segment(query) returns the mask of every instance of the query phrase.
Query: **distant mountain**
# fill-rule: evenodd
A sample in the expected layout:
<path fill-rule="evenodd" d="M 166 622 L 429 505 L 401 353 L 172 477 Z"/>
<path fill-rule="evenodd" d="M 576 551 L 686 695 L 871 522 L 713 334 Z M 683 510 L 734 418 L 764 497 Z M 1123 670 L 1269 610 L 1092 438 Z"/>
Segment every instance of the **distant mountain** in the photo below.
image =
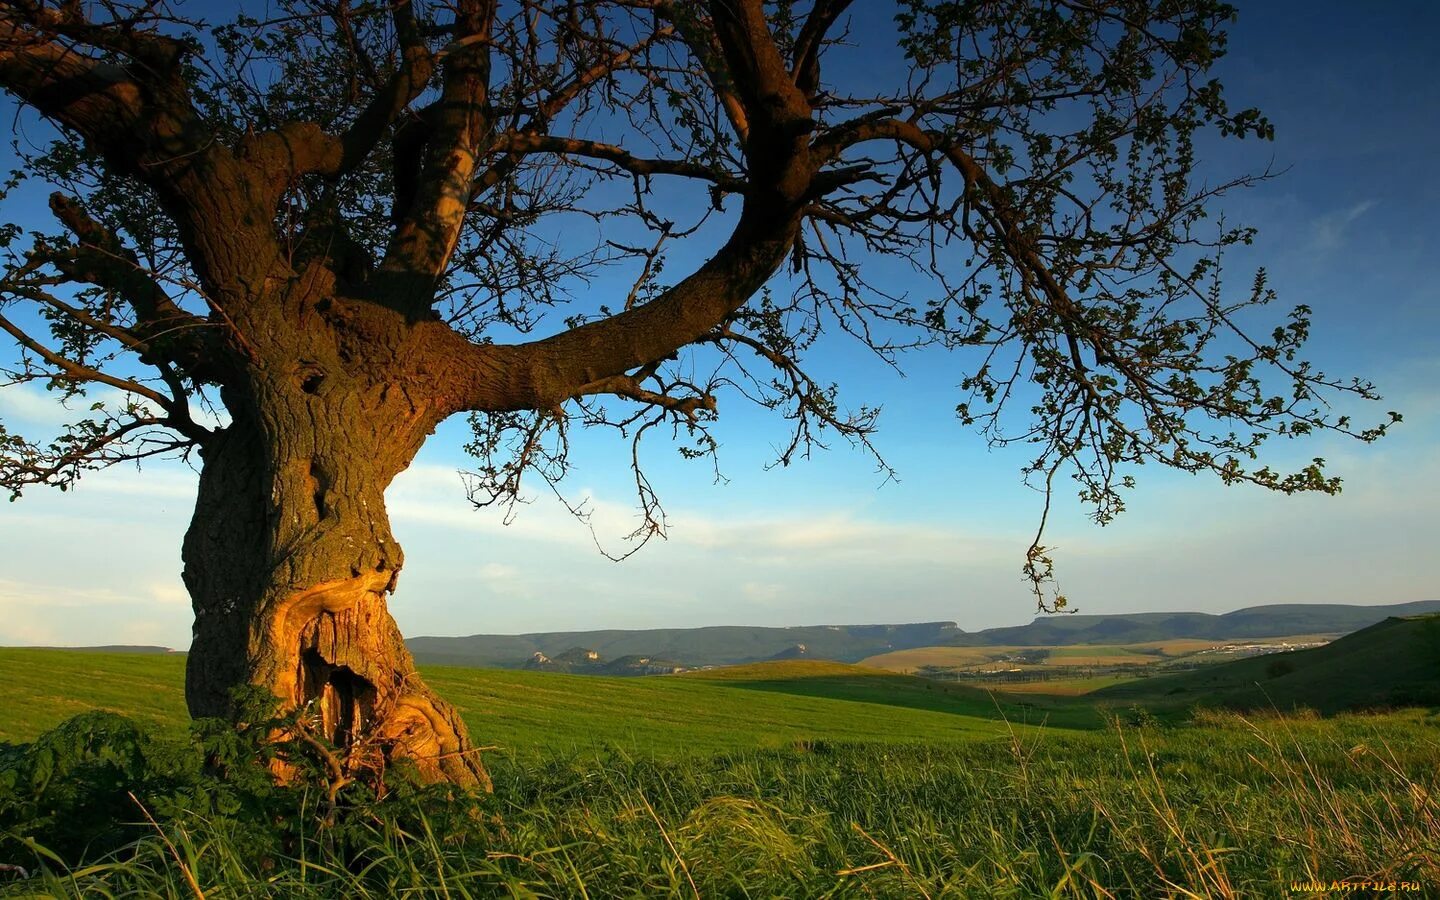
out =
<path fill-rule="evenodd" d="M 689 668 L 673 661 L 638 655 L 629 655 L 608 661 L 602 659 L 598 651 L 576 646 L 552 658 L 537 650 L 520 668 L 535 671 L 559 672 L 573 674 L 617 675 L 621 676 L 667 674 L 677 674 Z"/>
<path fill-rule="evenodd" d="M 1302 705 L 1326 714 L 1351 709 L 1440 704 L 1440 615 L 1407 618 L 1389 618 L 1317 648 L 1259 656 L 1206 667 L 1193 671 L 1126 682 L 1089 694 L 1093 699 L 1120 703 L 1132 701 L 1162 706 L 1200 703 L 1242 709 L 1289 709 Z"/>
<path fill-rule="evenodd" d="M 1326 604 L 1284 604 L 1250 607 L 1219 615 L 1202 613 L 1146 613 L 1111 615 L 1056 615 L 1036 618 L 1030 625 L 989 629 L 975 633 L 960 633 L 944 644 L 951 646 L 1061 646 L 1066 645 L 1134 643 L 1182 638 L 1215 639 L 1276 637 L 1303 634 L 1347 634 L 1391 617 L 1404 617 L 1440 612 L 1440 601 L 1420 601 L 1411 603 L 1377 606 Z"/>
<path fill-rule="evenodd" d="M 576 647 L 595 651 L 601 659 L 617 660 L 626 656 L 648 657 L 690 667 L 762 661 L 774 658 L 795 658 L 796 648 L 804 645 L 803 658 L 854 662 L 877 653 L 945 643 L 962 632 L 953 621 L 900 625 L 769 627 L 723 626 L 689 629 L 621 630 L 456 637 L 415 637 L 406 642 L 421 663 L 490 667 L 521 668 L 539 652 L 552 662 Z"/>
<path fill-rule="evenodd" d="M 807 646 L 803 643 L 797 643 L 775 654 L 769 658 L 772 661 L 792 660 L 809 658 L 811 655 Z"/>
<path fill-rule="evenodd" d="M 574 671 L 578 669 L 568 654 L 594 652 L 602 664 L 577 667 L 594 672 L 625 657 L 643 657 L 670 665 L 697 667 L 796 658 L 855 662 L 884 652 L 930 646 L 1049 646 L 1127 643 L 1184 638 L 1212 639 L 1276 637 L 1300 634 L 1346 634 L 1394 616 L 1413 616 L 1440 611 L 1440 600 L 1380 606 L 1324 604 L 1288 604 L 1251 607 L 1219 615 L 1203 613 L 1146 613 L 1107 615 L 1057 615 L 1037 618 L 1027 625 L 965 633 L 953 621 L 895 625 L 771 627 L 724 626 L 687 629 L 619 630 L 454 637 L 415 637 L 406 642 L 420 663 Z M 535 662 L 537 652 L 547 663 Z"/>

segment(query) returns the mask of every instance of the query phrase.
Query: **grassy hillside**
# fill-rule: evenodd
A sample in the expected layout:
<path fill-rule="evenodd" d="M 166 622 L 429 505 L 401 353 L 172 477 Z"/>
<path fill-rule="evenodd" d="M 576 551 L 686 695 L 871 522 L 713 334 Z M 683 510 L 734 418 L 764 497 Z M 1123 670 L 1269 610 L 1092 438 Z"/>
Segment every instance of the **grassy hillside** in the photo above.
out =
<path fill-rule="evenodd" d="M 952 742 L 1002 734 L 1001 710 L 1019 722 L 1040 720 L 1045 711 L 1009 702 L 998 707 L 983 692 L 942 686 L 921 679 L 834 663 L 786 662 L 676 676 L 640 678 L 598 677 L 531 672 L 433 667 L 424 669 L 427 682 L 458 707 L 480 740 L 523 752 L 570 753 L 612 748 L 649 755 L 700 754 L 819 741 Z M 1067 711 L 1070 722 L 1095 725 L 1093 713 Z"/>
<path fill-rule="evenodd" d="M 1250 607 L 1219 615 L 1200 613 L 1147 613 L 1116 615 L 1063 615 L 1038 618 L 1028 625 L 959 634 L 945 643 L 960 646 L 1008 645 L 1013 646 L 1049 646 L 1083 644 L 1128 644 L 1184 638 L 1226 639 L 1275 637 L 1299 634 L 1345 634 L 1374 624 L 1388 617 L 1413 616 L 1440 612 L 1440 601 L 1423 601 L 1381 606 L 1329 604 L 1281 604 Z"/>
<path fill-rule="evenodd" d="M 1318 648 L 1243 659 L 1194 671 L 1123 683 L 1097 691 L 1092 698 L 1107 702 L 1142 701 L 1173 706 L 1187 706 L 1199 703 L 1249 709 L 1307 707 L 1326 713 L 1355 708 L 1440 704 L 1440 615 L 1415 618 L 1391 618 Z"/>
<path fill-rule="evenodd" d="M 1214 646 L 1212 641 L 1187 639 L 1122 645 L 1065 645 L 1049 647 L 1017 646 L 938 646 L 896 651 L 867 658 L 860 664 L 900 672 L 913 672 L 923 669 L 1002 669 L 1018 665 L 1069 666 L 1152 665 L 1171 658 Z"/>
<path fill-rule="evenodd" d="M 1048 695 L 1044 682 L 1004 694 L 872 668 L 809 660 L 788 660 L 642 679 L 435 666 L 423 667 L 427 680 L 459 707 L 477 738 L 506 752 L 553 755 L 614 749 L 647 755 L 701 754 L 820 741 L 953 742 L 1001 733 L 1008 723 L 1094 729 L 1102 720 L 1095 706 L 1124 707 L 1139 703 L 1175 718 L 1195 704 L 1224 704 L 1244 708 L 1305 706 L 1326 712 L 1354 707 L 1440 702 L 1440 618 L 1392 619 L 1318 649 L 1244 659 L 1182 674 L 1083 686 L 1100 690 L 1080 698 Z M 183 655 L 105 654 L 57 650 L 0 649 L 0 741 L 24 741 L 90 707 L 112 709 L 176 734 L 187 722 L 183 698 Z M 1098 660 L 1155 660 L 1190 647 L 1173 643 L 1152 646 L 1056 648 L 1046 663 L 1079 665 Z M 950 648 L 949 653 L 975 654 L 975 648 Z M 909 651 L 929 661 L 933 651 Z"/>
<path fill-rule="evenodd" d="M 1104 722 L 1092 704 L 1061 697 L 1028 696 L 1019 697 L 969 686 L 951 684 L 865 667 L 817 661 L 789 661 L 723 668 L 686 674 L 683 679 L 765 692 L 871 704 L 877 706 L 942 712 L 1013 724 L 1046 725 L 1061 728 L 1095 728 Z"/>
<path fill-rule="evenodd" d="M 537 672 L 424 667 L 426 681 L 460 708 L 476 739 L 508 753 L 562 755 L 608 750 L 663 756 L 724 752 L 823 741 L 954 743 L 1004 733 L 1006 722 L 1094 727 L 1100 720 L 1088 706 L 1045 698 L 993 699 L 983 691 L 842 664 L 795 661 L 666 677 L 636 678 L 585 677 Z M 78 712 L 98 707 L 126 714 L 171 733 L 181 733 L 187 721 L 183 699 L 183 657 L 84 653 L 54 650 L 0 649 L 0 682 L 8 687 L 0 698 L 0 741 L 27 741 Z"/>
<path fill-rule="evenodd" d="M 1162 670 L 1172 664 L 1220 663 L 1251 654 L 1256 645 L 1273 646 L 1277 652 L 1294 646 L 1328 642 L 1338 636 L 1327 634 L 1289 635 L 1275 638 L 1203 639 L 1173 639 L 1124 644 L 1092 644 L 1045 646 L 935 646 L 896 651 L 867 658 L 860 665 L 931 677 L 1022 671 L 1031 672 L 1081 668 L 1112 668 L 1136 670 L 1152 667 Z M 1001 690 L 1012 690 L 1008 684 Z"/>

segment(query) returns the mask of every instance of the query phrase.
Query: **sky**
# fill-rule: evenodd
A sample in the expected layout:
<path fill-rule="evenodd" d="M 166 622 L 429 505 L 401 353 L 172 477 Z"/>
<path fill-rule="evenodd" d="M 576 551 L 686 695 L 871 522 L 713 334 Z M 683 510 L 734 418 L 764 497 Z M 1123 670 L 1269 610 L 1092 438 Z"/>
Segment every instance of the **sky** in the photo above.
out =
<path fill-rule="evenodd" d="M 1274 166 L 1284 175 L 1224 201 L 1226 216 L 1260 227 L 1256 245 L 1226 261 L 1232 287 L 1244 288 L 1254 267 L 1265 265 L 1280 296 L 1274 316 L 1301 302 L 1316 310 L 1308 356 L 1325 370 L 1372 379 L 1386 399 L 1355 410 L 1360 423 L 1379 422 L 1391 408 L 1405 421 L 1374 446 L 1328 437 L 1273 448 L 1276 467 L 1320 456 L 1346 481 L 1341 496 L 1286 496 L 1146 467 L 1122 517 L 1100 529 L 1068 490 L 1058 493 L 1046 542 L 1055 548 L 1059 588 L 1085 613 L 1185 610 L 1220 612 L 1257 604 L 1303 602 L 1380 604 L 1434 599 L 1433 544 L 1440 519 L 1440 264 L 1440 87 L 1431 70 L 1440 53 L 1440 5 L 1421 0 L 1368 3 L 1242 2 L 1229 53 L 1216 69 L 1234 104 L 1259 106 L 1276 125 L 1276 141 L 1205 146 L 1205 167 L 1219 175 Z M 623 445 L 596 437 L 581 440 L 566 492 L 594 507 L 595 537 L 538 489 L 509 526 L 497 510 L 473 510 L 462 488 L 464 423 L 446 422 L 386 495 L 392 523 L 407 559 L 391 609 L 407 636 L 619 628 L 953 621 L 968 630 L 1027 622 L 1035 607 L 1020 570 L 1043 500 L 1021 482 L 1022 453 L 992 450 L 953 417 L 960 367 L 942 353 L 911 357 L 902 378 L 842 341 L 833 341 L 813 359 L 819 374 L 839 381 L 847 403 L 883 406 L 877 446 L 900 477 L 886 483 L 870 459 L 840 442 L 806 462 L 766 468 L 787 433 L 780 418 L 737 404 L 723 405 L 717 428 L 723 483 L 661 442 L 651 448 L 650 473 L 669 513 L 669 534 L 621 564 L 604 558 L 595 542 L 613 550 L 635 525 Z M 34 490 L 0 511 L 0 645 L 188 644 L 191 615 L 180 577 L 180 543 L 194 499 L 195 474 L 183 465 L 157 463 L 89 475 L 70 493 Z M 38 388 L 0 390 L 0 420 L 29 434 L 52 429 L 68 415 Z"/>

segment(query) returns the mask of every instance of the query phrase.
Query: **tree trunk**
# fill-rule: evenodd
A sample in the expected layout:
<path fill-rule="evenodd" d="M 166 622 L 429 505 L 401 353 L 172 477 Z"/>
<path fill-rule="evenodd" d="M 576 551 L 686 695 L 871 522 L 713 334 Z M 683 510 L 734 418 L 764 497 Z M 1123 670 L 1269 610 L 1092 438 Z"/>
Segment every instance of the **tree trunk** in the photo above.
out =
<path fill-rule="evenodd" d="M 304 709 L 313 727 L 342 750 L 363 750 L 377 760 L 410 759 L 426 779 L 488 789 L 490 781 L 457 711 L 423 684 L 386 605 L 403 561 L 390 530 L 383 495 L 392 478 L 406 467 L 441 416 L 427 402 L 413 400 L 403 386 L 326 368 L 293 356 L 258 370 L 250 390 L 227 388 L 223 396 L 234 422 L 205 446 L 196 510 L 183 547 L 184 577 L 195 611 L 194 638 L 187 664 L 186 698 L 192 716 L 231 716 L 231 689 L 244 684 L 263 685 L 280 698 L 284 709 Z"/>

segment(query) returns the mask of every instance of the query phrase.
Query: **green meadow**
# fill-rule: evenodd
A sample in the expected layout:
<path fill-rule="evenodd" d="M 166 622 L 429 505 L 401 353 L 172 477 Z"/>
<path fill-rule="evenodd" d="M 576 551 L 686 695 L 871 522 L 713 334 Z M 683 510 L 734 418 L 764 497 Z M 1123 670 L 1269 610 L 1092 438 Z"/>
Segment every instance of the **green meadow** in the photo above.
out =
<path fill-rule="evenodd" d="M 1057 723 L 1096 728 L 1103 722 L 1092 706 L 1050 698 L 1005 698 L 976 689 L 842 664 L 803 661 L 728 668 L 677 676 L 635 678 L 578 676 L 512 670 L 423 667 L 425 680 L 460 707 L 473 734 L 500 754 L 563 756 L 612 750 L 653 757 L 692 756 L 753 749 L 779 748 L 806 741 L 955 743 L 1003 734 L 1008 728 Z M 180 736 L 189 724 L 183 697 L 184 657 L 179 654 L 102 654 L 59 650 L 0 649 L 0 678 L 7 686 L 0 726 L 0 741 L 28 741 L 85 709 L 103 709 L 125 714 L 165 735 Z"/>
<path fill-rule="evenodd" d="M 613 678 L 438 667 L 425 670 L 426 679 L 459 707 L 484 742 L 497 790 L 483 798 L 399 797 L 378 805 L 356 798 L 347 818 L 318 805 L 316 792 L 266 793 L 258 836 L 240 801 L 209 802 L 167 762 L 185 736 L 182 657 L 0 649 L 0 741 L 29 742 L 77 711 L 96 707 L 124 714 L 155 738 L 136 738 L 138 750 L 95 749 L 97 731 L 124 748 L 126 730 L 105 719 L 80 738 L 44 736 L 33 751 L 0 749 L 0 758 L 51 760 L 0 786 L 0 863 L 25 865 L 33 877 L 0 884 L 16 896 L 309 897 L 1287 897 L 1318 881 L 1330 896 L 1364 896 L 1330 884 L 1368 879 L 1422 897 L 1440 890 L 1440 718 L 1423 708 L 1371 714 L 1168 712 L 1158 717 L 1138 703 L 1103 708 L 1087 697 L 1008 696 L 855 666 L 797 661 L 650 678 Z M 3 811 L 91 808 L 62 786 L 108 784 L 116 828 L 81 847 L 49 847 L 44 821 L 20 822 Z M 61 748 L 80 743 L 90 755 L 81 762 L 57 763 Z"/>

